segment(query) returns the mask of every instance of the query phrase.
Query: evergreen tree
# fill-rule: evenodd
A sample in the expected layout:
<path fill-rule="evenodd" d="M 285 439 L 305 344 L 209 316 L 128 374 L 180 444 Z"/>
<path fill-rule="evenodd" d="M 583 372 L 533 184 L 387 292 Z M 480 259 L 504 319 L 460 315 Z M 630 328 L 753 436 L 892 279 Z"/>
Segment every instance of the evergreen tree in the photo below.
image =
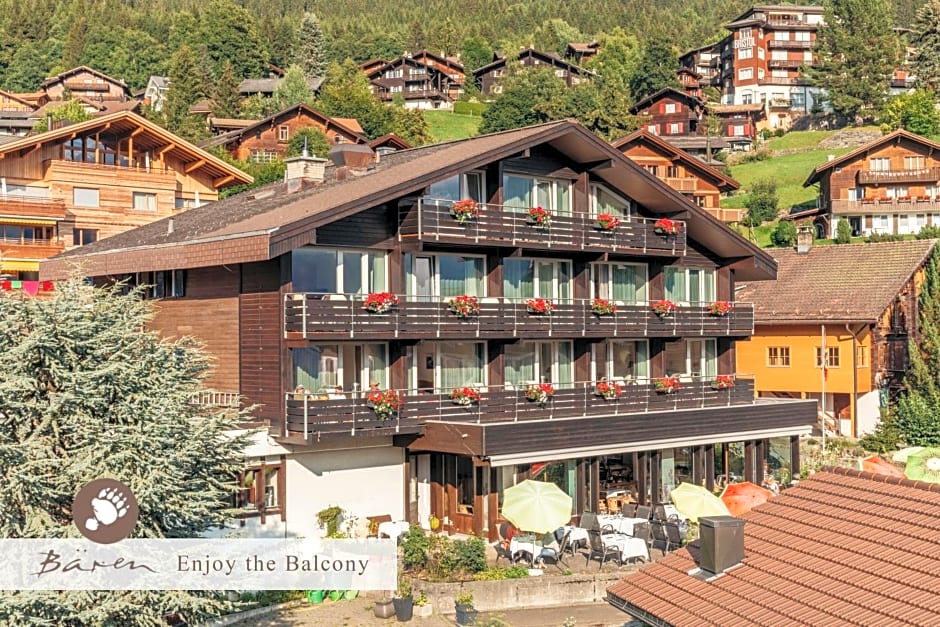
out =
<path fill-rule="evenodd" d="M 476 35 L 475 36 L 465 39 L 461 48 L 461 61 L 467 74 L 493 61 L 493 49 L 483 37 Z"/>
<path fill-rule="evenodd" d="M 670 39 L 663 37 L 657 37 L 650 40 L 645 44 L 629 81 L 631 96 L 637 101 L 666 87 L 680 87 L 675 74 L 679 68 L 678 56 Z"/>
<path fill-rule="evenodd" d="M 358 120 L 366 135 L 371 138 L 376 138 L 389 132 L 394 113 L 392 109 L 384 105 L 374 97 L 368 80 L 362 71 L 354 61 L 348 59 L 341 64 L 333 63 L 329 67 L 316 104 L 319 110 L 331 116 L 353 118 Z"/>
<path fill-rule="evenodd" d="M 225 118 L 236 118 L 240 115 L 241 105 L 241 96 L 238 89 L 239 82 L 235 75 L 233 66 L 227 60 L 223 66 L 219 79 L 212 86 L 212 98 L 214 102 L 213 111 L 213 116 Z"/>
<path fill-rule="evenodd" d="M 888 100 L 881 114 L 881 131 L 886 134 L 897 129 L 903 129 L 930 138 L 934 138 L 940 135 L 940 114 L 936 107 L 936 96 L 932 91 L 917 89 L 912 92 L 897 95 Z"/>
<path fill-rule="evenodd" d="M 390 126 L 390 131 L 393 132 L 404 139 L 413 146 L 418 146 L 431 143 L 433 140 L 428 125 L 422 112 L 416 109 L 396 108 Z"/>
<path fill-rule="evenodd" d="M 912 69 L 919 85 L 931 90 L 940 89 L 940 0 L 928 0 L 917 12 L 912 28 L 911 44 L 915 47 L 917 51 L 912 61 Z"/>
<path fill-rule="evenodd" d="M 302 128 L 295 132 L 288 142 L 287 151 L 287 156 L 292 157 L 302 155 L 305 146 L 309 155 L 318 157 L 325 158 L 331 146 L 328 139 L 320 129 L 314 126 Z"/>
<path fill-rule="evenodd" d="M 596 55 L 588 59 L 586 66 L 597 73 L 605 85 L 628 93 L 631 78 L 638 60 L 640 48 L 636 38 L 626 33 L 621 27 L 617 27 L 612 32 L 601 35 L 598 39 L 600 47 Z"/>
<path fill-rule="evenodd" d="M 170 81 L 163 110 L 164 122 L 168 129 L 188 139 L 198 137 L 200 127 L 204 128 L 200 121 L 189 113 L 189 108 L 198 101 L 208 96 L 205 90 L 207 86 L 201 78 L 195 55 L 188 46 L 183 45 L 172 58 L 170 68 L 169 77 Z"/>
<path fill-rule="evenodd" d="M 4 75 L 3 82 L 4 89 L 15 92 L 31 92 L 38 89 L 51 68 L 49 59 L 43 46 L 32 42 L 26 42 L 17 49 L 11 60 L 10 65 Z"/>
<path fill-rule="evenodd" d="M 825 89 L 827 93 L 824 99 L 836 114 L 850 122 L 859 122 L 871 117 L 882 107 L 890 86 L 890 79 L 898 61 L 899 41 L 893 29 L 893 8 L 889 0 L 828 0 L 824 15 L 825 24 L 818 29 L 815 49 L 819 59 L 819 63 L 806 69 L 806 74 L 813 84 Z"/>
<path fill-rule="evenodd" d="M 282 110 L 293 106 L 299 103 L 312 104 L 314 98 L 312 90 L 307 82 L 302 68 L 297 65 L 292 65 L 287 71 L 284 78 L 275 90 L 273 97 L 275 101 L 275 106 L 277 110 Z"/>
<path fill-rule="evenodd" d="M 568 42 L 579 42 L 585 39 L 584 35 L 576 28 L 559 18 L 551 18 L 542 23 L 532 34 L 532 43 L 535 49 L 546 52 L 554 52 L 560 55 L 564 55 Z"/>
<path fill-rule="evenodd" d="M 213 0 L 204 12 L 200 27 L 200 41 L 207 47 L 212 63 L 212 72 L 219 71 L 225 61 L 231 62 L 238 78 L 260 77 L 266 75 L 268 67 L 268 57 L 265 45 L 259 34 L 254 17 L 247 11 L 230 0 Z"/>
<path fill-rule="evenodd" d="M 305 76 L 310 77 L 323 77 L 327 68 L 326 52 L 323 34 L 317 17 L 313 13 L 308 13 L 304 16 L 299 35 L 299 56 L 298 63 L 301 67 Z"/>
<path fill-rule="evenodd" d="M 514 71 L 502 80 L 503 90 L 483 113 L 479 133 L 488 133 L 507 130 L 549 121 L 555 119 L 565 111 L 563 104 L 565 85 L 556 77 L 551 69 L 546 67 L 529 67 Z"/>
<path fill-rule="evenodd" d="M 139 504 L 140 518 L 132 538 L 194 538 L 230 519 L 231 478 L 241 468 L 244 439 L 228 436 L 238 417 L 221 414 L 190 402 L 201 390 L 211 362 L 190 339 L 164 340 L 144 329 L 152 314 L 152 305 L 136 293 L 121 297 L 121 287 L 95 288 L 77 278 L 59 283 L 51 298 L 0 297 L 0 467 L 7 469 L 0 485 L 0 536 L 8 538 L 76 538 L 79 532 L 72 523 L 71 501 L 79 487 L 98 477 L 114 477 L 131 487 Z M 132 592 L 5 592 L 0 595 L 0 624 L 110 625 L 147 626 L 163 624 L 169 612 L 182 614 L 190 624 L 202 623 L 226 608 L 216 593 L 138 591 Z"/>
<path fill-rule="evenodd" d="M 82 64 L 83 55 L 88 33 L 89 26 L 87 19 L 88 8 L 84 0 L 75 0 L 72 5 L 71 16 L 71 23 L 62 52 L 61 65 L 65 70 L 73 68 Z"/>
<path fill-rule="evenodd" d="M 837 222 L 835 243 L 840 244 L 848 244 L 851 242 L 852 234 L 852 228 L 848 221 L 844 217 Z"/>

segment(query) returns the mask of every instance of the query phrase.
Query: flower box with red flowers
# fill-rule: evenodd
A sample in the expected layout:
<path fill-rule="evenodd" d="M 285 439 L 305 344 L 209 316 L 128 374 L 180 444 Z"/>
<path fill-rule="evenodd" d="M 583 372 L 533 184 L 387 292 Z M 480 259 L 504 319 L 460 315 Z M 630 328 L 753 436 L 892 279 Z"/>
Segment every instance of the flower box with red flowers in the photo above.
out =
<path fill-rule="evenodd" d="M 534 225 L 540 228 L 547 229 L 550 227 L 551 217 L 550 213 L 540 206 L 532 207 L 528 210 L 526 221 L 530 224 Z"/>
<path fill-rule="evenodd" d="M 729 389 L 735 386 L 735 382 L 733 376 L 729 375 L 718 375 L 711 383 L 711 388 L 715 390 L 722 390 Z"/>
<path fill-rule="evenodd" d="M 726 301 L 716 301 L 709 304 L 709 315 L 717 317 L 721 317 L 730 313 L 733 309 L 733 303 Z"/>
<path fill-rule="evenodd" d="M 480 312 L 480 306 L 477 298 L 473 296 L 465 295 L 453 298 L 449 302 L 449 310 L 455 314 L 459 318 L 469 318 L 473 316 L 478 316 Z"/>
<path fill-rule="evenodd" d="M 652 304 L 651 309 L 658 317 L 663 318 L 668 317 L 678 309 L 677 305 L 671 301 L 663 299 Z"/>
<path fill-rule="evenodd" d="M 617 310 L 616 305 L 605 299 L 599 298 L 595 298 L 592 302 L 591 309 L 593 314 L 598 316 L 613 315 Z"/>
<path fill-rule="evenodd" d="M 605 381 L 601 381 L 597 383 L 595 391 L 596 395 L 602 397 L 607 400 L 615 400 L 622 394 L 622 386 L 618 383 Z"/>
<path fill-rule="evenodd" d="M 918 195 L 917 198 L 918 201 L 930 201 L 931 197 L 928 195 Z"/>
<path fill-rule="evenodd" d="M 374 389 L 368 393 L 366 398 L 368 405 L 372 407 L 377 417 L 381 420 L 386 420 L 398 414 L 403 404 L 402 399 L 395 390 L 387 390 L 385 391 Z"/>
<path fill-rule="evenodd" d="M 654 379 L 654 386 L 657 393 L 662 394 L 672 394 L 677 392 L 681 387 L 681 386 L 678 376 L 671 376 L 667 377 Z"/>
<path fill-rule="evenodd" d="M 525 397 L 528 401 L 543 405 L 555 394 L 555 387 L 550 383 L 543 383 L 539 384 L 532 384 L 528 386 L 525 393 Z"/>
<path fill-rule="evenodd" d="M 620 226 L 621 222 L 619 218 L 609 213 L 602 213 L 597 216 L 595 225 L 599 230 L 611 232 L 615 230 Z"/>
<path fill-rule="evenodd" d="M 527 312 L 534 315 L 551 315 L 556 308 L 554 304 L 549 300 L 541 298 L 533 298 L 525 301 Z"/>
<path fill-rule="evenodd" d="M 679 233 L 680 225 L 681 224 L 668 218 L 661 218 L 656 221 L 653 226 L 654 228 L 654 232 L 661 235 L 675 235 Z"/>
<path fill-rule="evenodd" d="M 464 199 L 454 202 L 451 206 L 451 214 L 459 224 L 464 225 L 467 221 L 478 218 L 480 214 L 480 206 L 474 199 Z"/>
<path fill-rule="evenodd" d="M 475 388 L 465 387 L 454 388 L 450 395 L 452 402 L 457 405 L 464 406 L 468 406 L 479 401 L 481 397 L 479 392 Z"/>
<path fill-rule="evenodd" d="M 388 292 L 383 292 L 379 293 L 369 293 L 364 302 L 363 308 L 372 313 L 386 313 L 399 302 L 397 296 Z"/>

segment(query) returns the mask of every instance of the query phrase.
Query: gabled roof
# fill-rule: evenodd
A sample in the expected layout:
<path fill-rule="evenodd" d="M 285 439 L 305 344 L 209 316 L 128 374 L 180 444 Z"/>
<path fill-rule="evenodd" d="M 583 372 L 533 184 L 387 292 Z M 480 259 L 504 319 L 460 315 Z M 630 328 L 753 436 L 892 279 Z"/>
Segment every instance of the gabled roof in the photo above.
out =
<path fill-rule="evenodd" d="M 919 482 L 845 468 L 824 468 L 744 515 L 745 560 L 719 577 L 704 581 L 688 573 L 696 568 L 701 549 L 701 540 L 674 551 L 607 588 L 609 602 L 647 624 L 679 627 L 726 626 L 798 627 L 889 626 L 923 626 L 940 624 L 940 606 L 937 602 L 937 585 L 940 569 L 940 484 Z"/>
<path fill-rule="evenodd" d="M 155 87 L 159 89 L 168 89 L 169 87 L 170 80 L 168 76 L 155 75 L 151 75 L 148 81 L 148 86 L 152 84 Z"/>
<path fill-rule="evenodd" d="M 374 81 L 380 78 L 383 73 L 388 69 L 406 65 L 413 67 L 418 67 L 423 68 L 431 72 L 436 72 L 440 74 L 447 74 L 439 67 L 430 65 L 417 58 L 410 56 L 403 55 L 387 61 L 383 64 L 369 68 L 364 68 L 367 78 Z M 446 60 L 440 57 L 426 53 L 430 56 L 434 56 L 442 61 L 441 62 L 447 64 Z"/>
<path fill-rule="evenodd" d="M 547 64 L 565 68 L 574 73 L 587 76 L 596 76 L 595 72 L 588 70 L 566 60 L 553 53 L 546 53 L 530 48 L 519 51 L 516 59 L 521 60 L 527 57 L 534 57 Z M 491 70 L 505 66 L 507 62 L 507 58 L 500 56 L 492 62 L 473 71 L 474 77 L 478 78 Z M 494 58 L 500 53 L 494 52 Z"/>
<path fill-rule="evenodd" d="M 49 77 L 44 80 L 41 86 L 44 89 L 56 82 L 63 81 L 68 77 L 83 72 L 87 72 L 95 75 L 107 81 L 121 86 L 127 91 L 127 85 L 122 80 L 114 78 L 92 68 L 85 66 L 78 66 L 54 76 Z"/>
<path fill-rule="evenodd" d="M 256 121 L 247 126 L 213 137 L 198 144 L 201 148 L 210 148 L 225 145 L 251 135 L 257 131 L 277 124 L 279 120 L 289 117 L 295 117 L 303 113 L 321 121 L 327 129 L 331 127 L 339 130 L 348 135 L 351 140 L 356 140 L 356 143 L 365 142 L 361 129 L 356 131 L 349 127 L 348 120 L 345 124 L 334 118 L 330 117 L 303 103 L 299 103 L 293 106 L 273 114 L 261 120 Z"/>
<path fill-rule="evenodd" d="M 873 150 L 892 142 L 898 143 L 902 140 L 906 140 L 922 146 L 932 151 L 940 151 L 940 144 L 926 138 L 903 129 L 898 129 L 873 141 L 863 145 L 835 159 L 826 162 L 816 167 L 804 183 L 804 187 L 811 185 L 821 179 L 823 174 L 836 167 L 840 167 L 855 160 L 859 157 Z"/>
<path fill-rule="evenodd" d="M 448 66 L 463 73 L 465 71 L 464 66 L 455 59 L 451 57 L 446 57 L 435 54 L 427 50 L 422 50 L 412 55 L 415 59 L 419 59 L 423 57 L 431 58 L 438 63 Z"/>
<path fill-rule="evenodd" d="M 766 249 L 778 263 L 778 281 L 744 284 L 737 294 L 737 300 L 754 303 L 756 324 L 870 323 L 879 319 L 914 273 L 926 262 L 937 240 L 912 240 L 908 241 L 850 244 L 812 247 L 808 253 L 799 254 L 792 248 Z"/>
<path fill-rule="evenodd" d="M 673 99 L 683 100 L 690 104 L 698 106 L 706 105 L 700 97 L 692 96 L 678 88 L 670 87 L 666 87 L 641 99 L 632 105 L 629 110 L 633 114 L 642 109 L 666 97 L 670 97 Z"/>
<path fill-rule="evenodd" d="M 21 152 L 27 152 L 42 144 L 59 143 L 76 136 L 100 134 L 103 138 L 134 133 L 134 144 L 137 149 L 168 153 L 187 164 L 187 170 L 191 172 L 200 169 L 212 176 L 217 187 L 252 182 L 254 178 L 148 120 L 130 111 L 122 111 L 73 124 L 35 135 L 17 139 L 0 146 L 0 159 L 14 157 Z"/>
<path fill-rule="evenodd" d="M 379 147 L 390 147 L 399 150 L 411 149 L 413 146 L 395 133 L 388 133 L 368 142 L 367 145 L 374 150 Z"/>
<path fill-rule="evenodd" d="M 743 113 L 766 113 L 766 111 L 764 103 L 753 103 L 751 104 L 725 105 L 708 105 L 708 110 L 718 116 Z"/>
<path fill-rule="evenodd" d="M 42 265 L 44 276 L 67 276 L 71 262 L 81 262 L 86 275 L 98 275 L 259 261 L 274 258 L 315 237 L 316 228 L 408 195 L 420 194 L 433 182 L 516 155 L 532 147 L 545 146 L 568 156 L 575 162 L 593 166 L 598 175 L 615 190 L 629 190 L 629 195 L 653 214 L 672 215 L 683 211 L 690 238 L 731 263 L 740 278 L 758 280 L 775 276 L 775 266 L 772 258 L 676 191 L 667 186 L 576 122 L 566 120 L 391 153 L 383 156 L 366 175 L 338 180 L 332 175 L 325 183 L 288 194 L 285 183 L 277 183 L 174 215 L 173 229 L 169 229 L 165 219 L 63 253 Z M 154 267 L 142 269 L 142 262 Z"/>
<path fill-rule="evenodd" d="M 643 144 L 664 157 L 679 162 L 702 178 L 713 184 L 723 193 L 739 189 L 740 185 L 737 181 L 715 168 L 708 165 L 698 158 L 679 148 L 670 144 L 659 137 L 641 129 L 613 142 L 614 147 L 624 153 L 633 145 Z"/>
<path fill-rule="evenodd" d="M 34 110 L 37 108 L 36 104 L 23 98 L 21 94 L 16 94 L 4 90 L 0 90 L 0 96 L 13 100 L 20 103 L 25 106 L 30 107 Z"/>

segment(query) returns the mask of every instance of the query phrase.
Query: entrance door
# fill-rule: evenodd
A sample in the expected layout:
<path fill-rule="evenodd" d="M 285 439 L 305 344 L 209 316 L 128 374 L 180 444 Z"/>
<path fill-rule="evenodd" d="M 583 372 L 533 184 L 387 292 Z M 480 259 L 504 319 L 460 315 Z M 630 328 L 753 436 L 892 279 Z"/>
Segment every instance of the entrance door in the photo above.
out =
<path fill-rule="evenodd" d="M 416 455 L 412 467 L 415 473 L 411 494 L 415 502 L 413 507 L 416 509 L 416 518 L 411 521 L 418 522 L 424 529 L 429 529 L 429 521 L 431 512 L 430 454 Z"/>

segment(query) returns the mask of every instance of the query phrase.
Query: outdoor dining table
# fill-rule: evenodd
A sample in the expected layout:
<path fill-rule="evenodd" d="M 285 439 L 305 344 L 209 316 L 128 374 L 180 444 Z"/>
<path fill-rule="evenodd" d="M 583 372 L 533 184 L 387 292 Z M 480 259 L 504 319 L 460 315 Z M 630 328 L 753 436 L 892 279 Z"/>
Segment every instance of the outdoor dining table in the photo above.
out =
<path fill-rule="evenodd" d="M 588 544 L 589 540 L 588 530 L 578 527 L 565 525 L 563 529 L 565 533 L 569 534 L 569 545 L 575 545 L 576 543 L 580 544 L 582 542 L 586 545 Z"/>
<path fill-rule="evenodd" d="M 390 538 L 397 539 L 402 535 L 408 531 L 410 527 L 410 523 L 406 521 L 387 521 L 379 524 L 377 531 L 378 537 L 388 536 Z"/>
<path fill-rule="evenodd" d="M 606 526 L 610 526 L 616 532 L 633 536 L 634 525 L 648 522 L 648 519 L 624 517 L 611 515 L 598 515 L 597 520 L 602 529 Z"/>
<path fill-rule="evenodd" d="M 540 538 L 530 535 L 519 535 L 511 538 L 509 549 L 514 561 L 517 559 L 517 553 L 526 553 L 529 557 L 529 563 L 533 565 L 542 554 L 543 546 Z"/>
<path fill-rule="evenodd" d="M 634 537 L 621 533 L 602 535 L 603 542 L 605 546 L 616 546 L 619 550 L 621 554 L 621 562 L 636 558 L 641 558 L 648 562 L 650 559 L 648 547 L 646 541 L 641 538 Z"/>

